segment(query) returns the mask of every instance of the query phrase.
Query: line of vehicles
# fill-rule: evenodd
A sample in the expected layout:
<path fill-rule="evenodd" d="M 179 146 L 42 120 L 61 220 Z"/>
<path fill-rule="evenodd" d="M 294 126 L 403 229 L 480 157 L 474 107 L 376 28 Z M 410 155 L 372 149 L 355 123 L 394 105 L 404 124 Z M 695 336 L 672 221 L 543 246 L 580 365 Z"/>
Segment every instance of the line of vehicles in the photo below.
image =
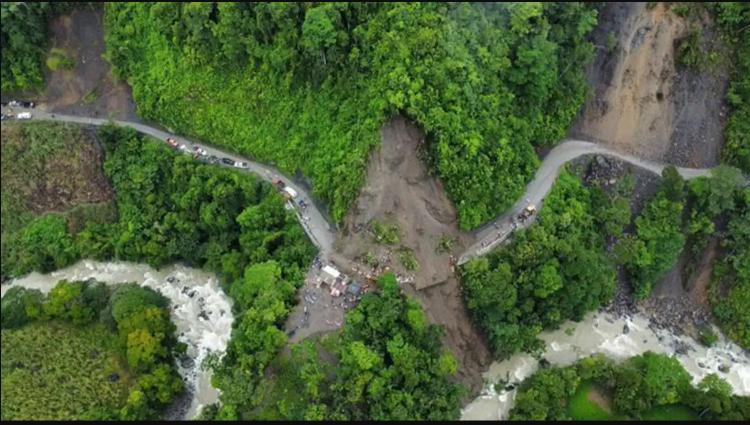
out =
<path fill-rule="evenodd" d="M 1 102 L 0 104 L 4 107 L 8 106 L 9 107 L 19 107 L 23 108 L 32 109 L 36 106 L 34 102 L 30 101 L 10 100 L 12 101 L 6 102 Z"/>
<path fill-rule="evenodd" d="M 206 150 L 195 144 L 192 150 L 194 158 L 213 164 L 222 164 L 233 167 L 243 169 L 249 168 L 249 163 L 242 161 L 236 161 L 230 158 L 226 157 L 219 158 L 214 155 L 208 155 Z M 292 188 L 288 186 L 281 180 L 277 178 L 273 180 L 273 184 L 286 199 L 292 201 L 298 197 L 298 193 Z M 190 153 L 190 149 L 184 144 L 180 144 L 175 138 L 168 137 L 165 142 L 172 148 L 186 153 Z M 305 209 L 309 206 L 303 199 L 299 199 L 297 203 L 301 209 Z"/>
<path fill-rule="evenodd" d="M 36 105 L 34 102 L 28 101 L 15 100 L 11 100 L 8 102 L 1 102 L 2 107 L 17 107 L 29 109 L 33 109 Z M 17 114 L 0 114 L 0 121 L 4 121 L 15 118 L 21 120 L 25 120 L 33 118 L 31 112 L 25 111 Z"/>

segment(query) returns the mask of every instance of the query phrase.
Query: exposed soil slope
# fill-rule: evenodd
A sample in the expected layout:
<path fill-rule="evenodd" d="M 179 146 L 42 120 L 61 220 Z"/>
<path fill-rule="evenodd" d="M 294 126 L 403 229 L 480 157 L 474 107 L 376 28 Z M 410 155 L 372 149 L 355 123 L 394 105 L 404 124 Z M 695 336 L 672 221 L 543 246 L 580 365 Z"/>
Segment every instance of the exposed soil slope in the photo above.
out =
<path fill-rule="evenodd" d="M 49 111 L 106 118 L 110 116 L 116 119 L 126 119 L 130 121 L 140 121 L 135 113 L 135 104 L 132 99 L 130 87 L 124 82 L 116 82 L 112 76 L 109 63 L 102 57 L 105 52 L 103 33 L 103 8 L 81 7 L 66 15 L 59 16 L 51 20 L 49 27 L 50 48 L 62 48 L 75 64 L 72 70 L 60 69 L 56 71 L 46 70 L 46 86 L 43 100 L 39 102 L 41 107 Z"/>
<path fill-rule="evenodd" d="M 602 11 L 599 24 L 592 35 L 597 46 L 597 54 L 587 74 L 593 91 L 569 134 L 595 140 L 622 151 L 637 154 L 642 157 L 688 167 L 709 167 L 717 164 L 726 112 L 724 101 L 728 78 L 726 67 L 699 73 L 675 66 L 675 46 L 691 30 L 686 20 L 669 10 L 669 6 L 661 2 L 650 8 L 644 2 L 636 3 L 609 3 Z M 710 16 L 702 15 L 703 43 L 715 41 L 715 34 L 711 29 Z M 607 43 L 612 36 L 617 42 L 615 46 Z"/>
<path fill-rule="evenodd" d="M 403 276 L 414 276 L 414 284 L 402 284 L 406 292 L 420 300 L 431 322 L 443 326 L 445 330 L 444 344 L 456 355 L 459 362 L 459 379 L 475 393 L 482 387 L 481 374 L 492 360 L 481 335 L 469 319 L 451 263 L 451 253 L 436 251 L 440 237 L 446 234 L 455 239 L 451 252 L 456 255 L 472 242 L 473 236 L 458 231 L 455 208 L 447 198 L 439 180 L 428 174 L 426 165 L 418 158 L 419 145 L 425 140 L 421 131 L 401 117 L 395 117 L 381 128 L 382 144 L 379 151 L 372 154 L 369 164 L 366 184 L 361 192 L 356 205 L 346 218 L 340 238 L 335 245 L 339 248 L 339 256 L 356 259 L 367 251 L 384 260 L 391 269 Z M 400 243 L 391 247 L 377 244 L 366 226 L 372 219 L 397 224 L 400 230 Z M 405 270 L 398 260 L 397 250 L 400 245 L 412 249 L 419 264 L 419 269 L 412 272 Z"/>

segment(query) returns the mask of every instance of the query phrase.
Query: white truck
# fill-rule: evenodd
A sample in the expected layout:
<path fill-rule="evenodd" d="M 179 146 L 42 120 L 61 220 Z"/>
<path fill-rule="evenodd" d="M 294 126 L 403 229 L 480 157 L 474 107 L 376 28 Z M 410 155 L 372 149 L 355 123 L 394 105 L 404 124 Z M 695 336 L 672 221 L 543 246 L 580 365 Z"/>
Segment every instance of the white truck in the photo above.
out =
<path fill-rule="evenodd" d="M 31 119 L 32 116 L 30 112 L 21 112 L 17 114 L 17 119 L 22 120 Z"/>
<path fill-rule="evenodd" d="M 295 190 L 288 186 L 286 186 L 281 190 L 285 193 L 283 194 L 290 199 L 292 199 L 296 198 L 298 194 L 297 193 Z"/>

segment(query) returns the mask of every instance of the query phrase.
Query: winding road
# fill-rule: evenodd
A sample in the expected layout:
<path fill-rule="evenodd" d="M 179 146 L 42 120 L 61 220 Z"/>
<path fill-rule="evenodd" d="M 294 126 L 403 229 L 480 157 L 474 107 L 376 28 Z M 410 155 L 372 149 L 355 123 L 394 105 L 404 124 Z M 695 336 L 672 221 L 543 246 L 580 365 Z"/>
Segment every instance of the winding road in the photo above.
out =
<path fill-rule="evenodd" d="M 515 218 L 530 203 L 540 208 L 544 198 L 550 190 L 564 164 L 582 155 L 598 154 L 616 158 L 653 172 L 659 174 L 667 164 L 648 161 L 626 154 L 618 152 L 594 143 L 577 140 L 562 140 L 543 160 L 533 179 L 527 186 L 524 194 L 514 206 L 491 222 L 475 231 L 476 243 L 467 249 L 458 259 L 457 263 L 462 264 L 474 257 L 484 255 L 506 239 L 516 228 L 527 227 L 534 221 L 536 214 L 524 222 L 516 222 Z M 297 200 L 303 199 L 309 206 L 303 211 L 295 204 L 295 211 L 301 223 L 315 245 L 319 248 L 322 259 L 329 260 L 333 253 L 333 244 L 337 234 L 335 227 L 328 223 L 313 201 L 309 193 L 286 176 L 273 167 L 255 162 L 249 159 L 146 125 L 132 122 L 102 119 L 51 113 L 40 110 L 15 107 L 11 108 L 2 106 L 2 114 L 16 114 L 20 112 L 30 112 L 33 120 L 48 120 L 98 126 L 113 122 L 118 125 L 135 129 L 137 131 L 163 141 L 170 137 L 187 146 L 191 153 L 194 146 L 202 148 L 210 155 L 248 163 L 247 167 L 242 169 L 256 174 L 261 178 L 269 182 L 277 178 L 298 192 Z M 677 167 L 678 172 L 686 179 L 710 175 L 712 169 L 698 169 Z"/>
<path fill-rule="evenodd" d="M 527 205 L 532 204 L 539 210 L 545 197 L 553 185 L 563 165 L 568 162 L 580 156 L 590 154 L 599 154 L 619 159 L 658 174 L 668 165 L 645 160 L 615 151 L 594 143 L 577 140 L 563 140 L 545 157 L 535 175 L 534 179 L 527 185 L 524 195 L 507 211 L 494 220 L 475 231 L 477 242 L 458 258 L 457 263 L 461 265 L 473 257 L 484 255 L 506 239 L 516 228 L 527 227 L 535 220 L 536 214 L 524 222 L 520 222 L 513 219 L 520 214 Z M 712 169 L 699 169 L 676 167 L 682 178 L 688 179 L 710 175 Z"/>
<path fill-rule="evenodd" d="M 301 211 L 296 203 L 295 212 L 303 227 L 308 235 L 321 252 L 321 256 L 326 258 L 333 248 L 333 242 L 336 236 L 336 229 L 329 224 L 315 204 L 309 193 L 286 176 L 277 169 L 219 149 L 146 125 L 132 122 L 66 115 L 47 112 L 37 109 L 30 109 L 2 106 L 2 114 L 30 112 L 33 120 L 44 120 L 75 123 L 87 125 L 100 126 L 112 122 L 120 126 L 131 128 L 139 132 L 163 141 L 170 137 L 175 139 L 178 143 L 186 145 L 189 149 L 189 153 L 192 154 L 194 145 L 204 149 L 208 155 L 213 155 L 219 158 L 229 158 L 234 161 L 247 162 L 247 168 L 240 169 L 257 174 L 261 179 L 271 182 L 277 178 L 281 180 L 288 186 L 292 187 L 298 194 L 296 201 L 304 200 L 308 207 Z M 231 167 L 220 162 L 220 165 Z"/>

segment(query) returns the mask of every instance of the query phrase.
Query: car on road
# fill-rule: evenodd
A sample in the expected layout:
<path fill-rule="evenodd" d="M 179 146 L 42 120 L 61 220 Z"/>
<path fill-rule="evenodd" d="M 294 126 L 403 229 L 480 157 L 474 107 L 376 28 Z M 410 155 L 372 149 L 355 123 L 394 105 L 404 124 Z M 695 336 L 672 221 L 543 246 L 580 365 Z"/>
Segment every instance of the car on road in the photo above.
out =
<path fill-rule="evenodd" d="M 21 120 L 30 119 L 31 119 L 32 115 L 30 112 L 20 112 L 22 113 L 18 113 L 17 118 Z"/>
<path fill-rule="evenodd" d="M 166 139 L 166 141 L 170 146 L 171 147 L 176 149 L 179 146 L 177 141 L 173 138 L 170 137 Z"/>
<path fill-rule="evenodd" d="M 33 102 L 25 101 L 11 100 L 7 105 L 11 107 L 35 108 L 35 103 Z"/>
<path fill-rule="evenodd" d="M 206 159 L 209 163 L 217 163 L 219 162 L 219 158 L 213 155 L 209 155 L 211 156 L 207 156 Z"/>
<path fill-rule="evenodd" d="M 237 161 L 234 164 L 234 166 L 237 168 L 246 168 L 248 167 L 248 163 L 247 162 L 243 162 Z"/>
<path fill-rule="evenodd" d="M 222 159 L 221 157 L 221 162 L 227 165 L 234 165 L 235 161 L 229 158 L 225 157 L 223 157 Z"/>
<path fill-rule="evenodd" d="M 275 178 L 272 180 L 272 184 L 279 190 L 284 190 L 282 189 L 286 186 L 284 182 L 281 180 L 277 178 Z"/>

